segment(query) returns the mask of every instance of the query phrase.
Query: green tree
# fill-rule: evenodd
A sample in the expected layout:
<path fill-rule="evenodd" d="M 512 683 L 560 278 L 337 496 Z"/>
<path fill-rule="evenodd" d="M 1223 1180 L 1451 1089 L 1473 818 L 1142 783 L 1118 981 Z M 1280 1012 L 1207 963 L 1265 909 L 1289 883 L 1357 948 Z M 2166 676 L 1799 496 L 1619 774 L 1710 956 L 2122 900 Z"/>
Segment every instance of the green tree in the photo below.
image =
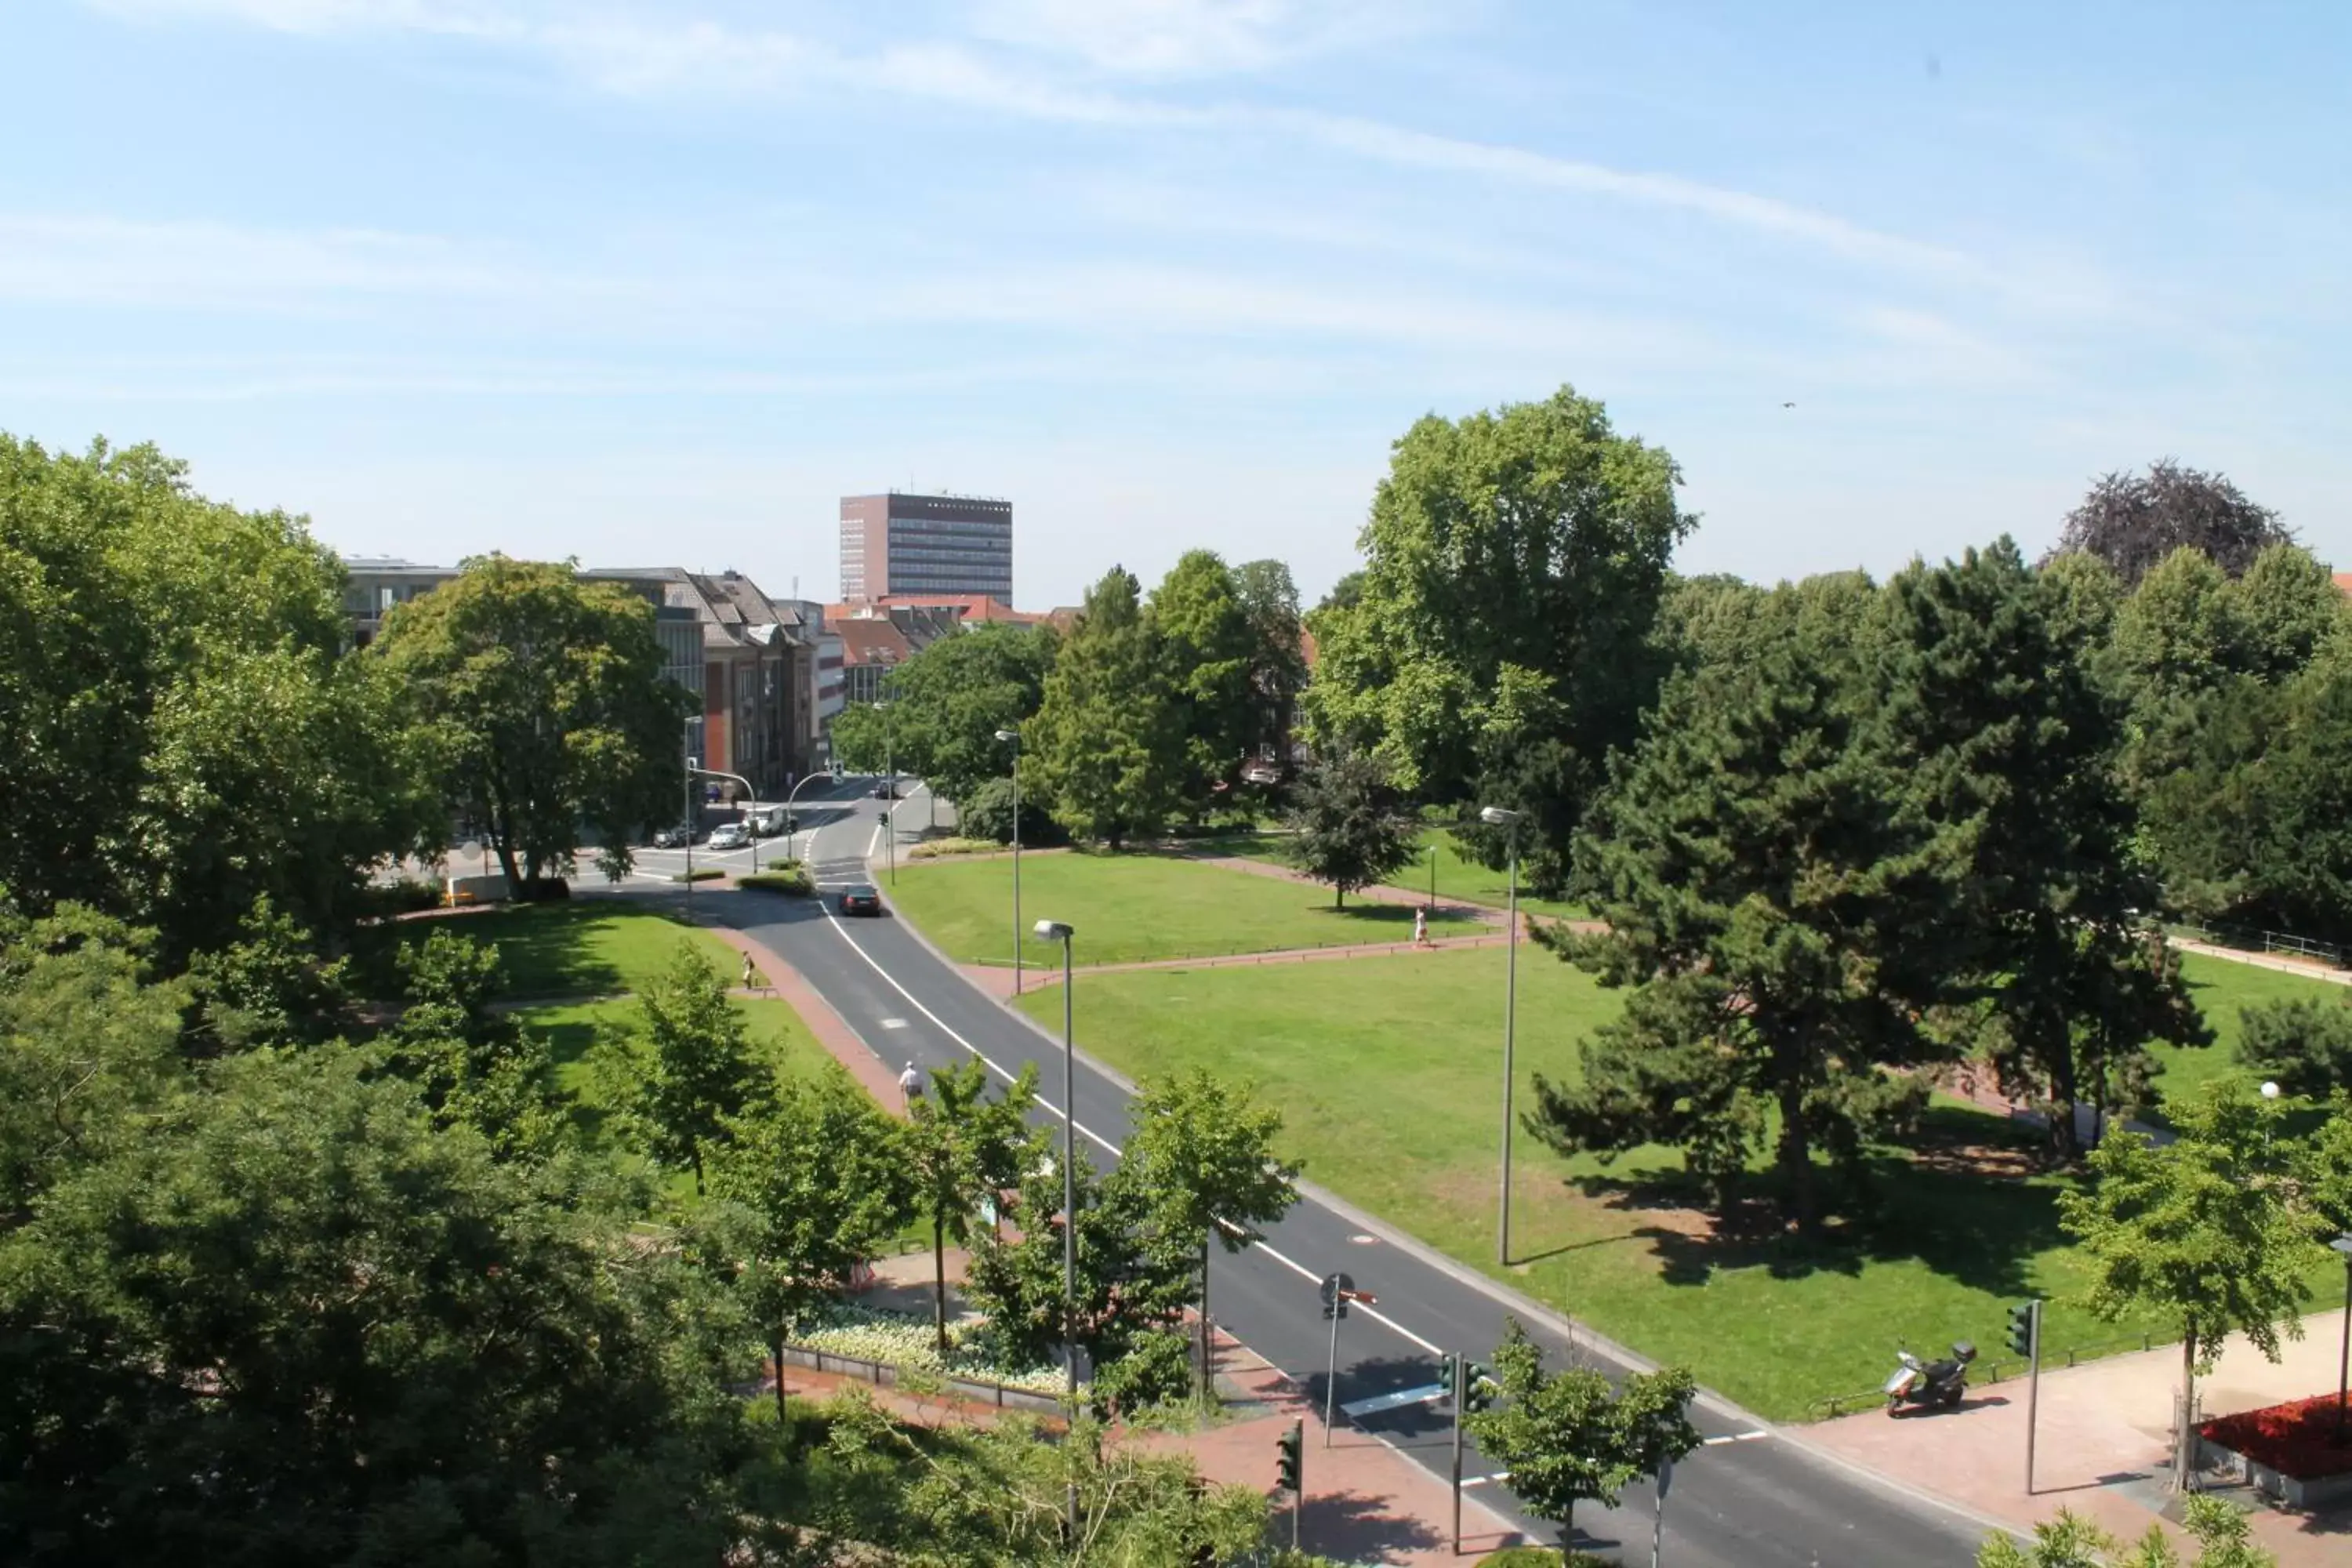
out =
<path fill-rule="evenodd" d="M 153 1115 L 184 1086 L 177 1041 L 186 994 L 184 984 L 146 984 L 145 938 L 85 907 L 66 903 L 46 919 L 28 921 L 0 911 L 0 1237 L 28 1220 L 40 1195 L 74 1170 L 100 1162 L 138 1139 Z"/>
<path fill-rule="evenodd" d="M 316 1044 L 342 1032 L 350 1002 L 348 957 L 322 958 L 310 933 L 276 908 L 265 893 L 239 922 L 237 940 L 219 949 L 195 953 L 189 970 L 211 1044 L 236 1050 L 255 1045 Z"/>
<path fill-rule="evenodd" d="M 1036 1094 L 1035 1064 L 1025 1065 L 1020 1077 L 993 1100 L 987 1097 L 988 1068 L 976 1058 L 955 1068 L 933 1069 L 930 1090 L 911 1102 L 904 1147 L 912 1179 L 915 1212 L 931 1223 L 934 1238 L 936 1339 L 942 1353 L 947 1348 L 947 1296 L 944 1253 L 950 1239 L 965 1246 L 973 1238 L 983 1202 L 994 1204 L 1022 1187 L 1025 1176 L 1045 1154 L 1043 1135 L 1029 1129 L 1024 1117 Z"/>
<path fill-rule="evenodd" d="M 563 1140 L 567 1121 L 549 1040 L 495 1005 L 504 985 L 499 949 L 446 929 L 433 929 L 421 942 L 405 943 L 396 953 L 405 1005 L 383 1041 L 383 1057 L 393 1070 L 417 1086 L 425 1104 L 441 1125 L 466 1124 L 479 1132 L 501 1157 L 545 1154 Z"/>
<path fill-rule="evenodd" d="M 1122 1167 L 1102 1179 L 1080 1150 L 1072 1183 L 1076 1215 L 1076 1285 L 1066 1308 L 1065 1205 L 1059 1158 L 1040 1150 L 1006 1215 L 1015 1231 L 984 1230 L 974 1237 L 968 1290 L 1009 1352 L 1020 1364 L 1045 1364 L 1066 1341 L 1076 1346 L 1090 1371 L 1094 1407 L 1110 1415 L 1131 1411 L 1183 1392 L 1192 1380 L 1182 1313 L 1194 1296 L 1194 1238 L 1190 1232 L 1170 1235 L 1149 1191 Z"/>
<path fill-rule="evenodd" d="M 2320 1099 L 2352 1089 L 2352 998 L 2337 996 L 2323 1001 L 2315 997 L 2291 997 L 2242 1007 L 2237 1050 L 2240 1060 L 2253 1072 L 2276 1080 L 2287 1094 Z"/>
<path fill-rule="evenodd" d="M 911 1217 L 913 1193 L 898 1127 L 861 1089 L 836 1072 L 782 1082 L 772 1100 L 736 1120 L 711 1165 L 714 1210 L 702 1224 L 702 1247 L 733 1281 L 755 1321 L 764 1326 L 776 1351 L 778 1415 L 783 1415 L 782 1348 L 793 1323 L 845 1289 L 855 1267 L 875 1257 Z"/>
<path fill-rule="evenodd" d="M 1276 559 L 1244 562 L 1232 568 L 1233 591 L 1249 631 L 1250 687 L 1255 704 L 1247 745 L 1287 762 L 1294 720 L 1307 675 L 1299 595 L 1287 565 Z"/>
<path fill-rule="evenodd" d="M 1672 1464 L 1699 1447 L 1702 1438 L 1686 1415 L 1697 1388 L 1688 1370 L 1676 1368 L 1627 1377 L 1620 1392 L 1596 1369 L 1580 1365 L 1547 1373 L 1542 1352 L 1513 1318 L 1506 1341 L 1495 1351 L 1495 1370 L 1503 1397 L 1496 1408 L 1465 1415 L 1462 1424 L 1487 1458 L 1509 1472 L 1513 1491 L 1532 1514 L 1559 1524 L 1563 1561 L 1573 1552 L 1573 1507 L 1581 1500 L 1614 1507 L 1624 1486 Z"/>
<path fill-rule="evenodd" d="M 1045 683 L 1043 704 L 1026 731 L 1026 750 L 1055 816 L 1074 837 L 1107 843 L 1115 852 L 1131 839 L 1156 832 L 1182 804 L 1186 750 L 1181 713 L 1168 684 L 1156 631 L 1141 609 L 1136 578 L 1117 566 L 1089 590 L 1075 630 L 1064 644 Z"/>
<path fill-rule="evenodd" d="M 1214 804 L 1220 786 L 1231 785 L 1259 730 L 1257 696 L 1254 683 L 1259 648 L 1230 567 L 1213 552 L 1198 549 L 1186 552 L 1153 591 L 1146 606 L 1165 686 L 1173 700 L 1171 721 L 1181 734 L 1184 752 L 1182 805 L 1198 818 Z"/>
<path fill-rule="evenodd" d="M 1130 1108 L 1131 1132 L 1122 1156 L 1120 1176 L 1143 1193 L 1161 1235 L 1197 1239 L 1201 1394 L 1204 1402 L 1213 1397 L 1208 1287 L 1212 1239 L 1233 1254 L 1263 1238 L 1263 1226 L 1276 1223 L 1297 1202 L 1298 1163 L 1283 1161 L 1274 1152 L 1284 1122 L 1279 1110 L 1256 1104 L 1252 1090 L 1197 1068 L 1147 1082 Z"/>
<path fill-rule="evenodd" d="M 697 940 L 681 938 L 670 967 L 639 999 L 645 1025 L 642 1041 L 633 1038 L 617 1063 L 621 1096 L 646 1131 L 650 1152 L 662 1163 L 691 1169 L 698 1194 L 706 1191 L 706 1156 L 727 1139 L 734 1121 L 772 1093 L 772 1073 L 755 1055 L 742 1014 L 728 995 L 728 984 Z"/>
<path fill-rule="evenodd" d="M 958 801 L 958 829 L 963 836 L 1008 845 L 1013 839 L 1015 818 L 1015 792 L 1010 777 L 988 780 Z M 1064 843 L 1062 829 L 1031 793 L 1023 793 L 1018 801 L 1021 842 L 1030 848 Z"/>
<path fill-rule="evenodd" d="M 450 808 L 484 826 L 507 876 L 519 890 L 574 860 L 585 827 L 594 829 L 606 870 L 626 873 L 630 835 L 647 821 L 668 819 L 682 794 L 682 722 L 692 704 L 689 696 L 667 679 L 648 604 L 619 584 L 581 578 L 571 565 L 520 562 L 496 555 L 468 561 L 461 577 L 393 610 L 371 651 L 408 694 L 413 720 L 407 742 L 430 766 Z"/>
<path fill-rule="evenodd" d="M 1888 583 L 1879 715 L 1869 742 L 1885 748 L 1905 792 L 1902 810 L 1923 828 L 1957 897 L 1936 911 L 1936 941 L 1949 954 L 1946 997 L 1970 1006 L 2003 1084 L 2043 1100 L 2053 1157 L 2068 1162 L 2079 1155 L 2076 1108 L 2085 1096 L 2085 1047 L 2105 1068 L 2119 1029 L 2134 1047 L 2153 1037 L 2200 1045 L 2210 1040 L 2174 968 L 2146 965 L 2135 929 L 2137 910 L 2154 906 L 2157 889 L 2127 856 L 2135 816 L 2117 773 L 2121 714 L 2093 673 L 2090 647 L 2063 640 L 2062 583 L 2039 578 L 2007 538 L 1936 567 L 1916 563 Z"/>
<path fill-rule="evenodd" d="M 636 1246 L 547 1167 L 496 1163 L 478 1138 L 434 1129 L 404 1083 L 366 1079 L 354 1054 L 256 1051 L 216 1065 L 202 1093 L 49 1191 L 32 1221 L 0 1237 L 0 1558 L 21 1563 L 314 1563 L 715 1561 L 741 1536 L 728 1500 L 730 1468 L 740 1463 L 739 1321 L 661 1248 Z"/>
<path fill-rule="evenodd" d="M 2151 1523 L 2143 1537 L 2127 1547 L 2090 1521 L 2063 1508 L 2055 1519 L 2037 1523 L 2032 1542 L 2021 1546 L 2005 1531 L 1988 1537 L 1977 1558 L 1979 1568 L 2179 1568 L 2180 1561 L 2159 1524 Z M 2223 1499 L 2196 1494 L 2183 1501 L 2183 1523 L 2200 1549 L 2193 1568 L 2277 1568 L 2274 1555 L 2252 1544 L 2247 1513 Z"/>
<path fill-rule="evenodd" d="M 834 757 L 848 771 L 878 774 L 896 768 L 905 773 L 898 745 L 896 708 L 887 709 L 880 703 L 849 703 L 834 719 L 829 735 Z"/>
<path fill-rule="evenodd" d="M 1451 421 L 1426 416 L 1397 442 L 1360 543 L 1367 560 L 1359 597 L 1309 616 L 1320 657 L 1306 699 L 1317 743 L 1371 751 L 1391 764 L 1399 786 L 1431 801 L 1507 805 L 1528 813 L 1521 854 L 1532 887 L 1555 893 L 1566 879 L 1570 841 L 1604 776 L 1609 751 L 1633 743 L 1661 667 L 1651 636 L 1672 550 L 1694 522 L 1675 503 L 1679 472 L 1666 452 L 1613 431 L 1602 405 L 1564 387 L 1551 398 Z M 1499 868 L 1506 849 L 1501 834 L 1465 824 L 1457 833 L 1469 852 Z"/>
<path fill-rule="evenodd" d="M 0 837 L 0 883 L 32 915 L 77 901 L 155 931 L 155 959 L 169 972 L 234 929 L 261 896 L 301 927 L 337 939 L 361 910 L 366 867 L 411 843 L 425 815 L 392 710 L 393 689 L 361 662 L 343 659 L 342 569 L 299 520 L 279 512 L 241 512 L 194 495 L 181 465 L 147 446 L 66 457 L 0 433 L 0 711 L 7 715 L 10 742 L 0 753 L 0 799 L 8 802 L 9 831 Z"/>
<path fill-rule="evenodd" d="M 1387 765 L 1370 755 L 1341 752 L 1311 766 L 1296 788 L 1290 824 L 1297 833 L 1288 847 L 1292 862 L 1309 876 L 1334 887 L 1336 909 L 1343 907 L 1345 892 L 1380 884 L 1411 862 L 1416 855 L 1417 828 L 1389 785 Z"/>
<path fill-rule="evenodd" d="M 984 783 L 1006 776 L 1012 760 L 1008 746 L 995 739 L 998 730 L 1021 727 L 1037 710 L 1058 644 L 1052 627 L 982 623 L 935 641 L 888 673 L 888 714 L 865 709 L 851 726 L 848 742 L 862 770 L 879 771 L 894 762 L 899 772 L 921 777 L 959 805 Z M 835 748 L 841 752 L 840 719 L 835 720 Z"/>
<path fill-rule="evenodd" d="M 1597 938 L 1538 930 L 1538 939 L 1630 994 L 1623 1014 L 1584 1042 L 1581 1082 L 1538 1080 L 1529 1129 L 1558 1150 L 1612 1157 L 1651 1142 L 1681 1148 L 1688 1167 L 1727 1198 L 1757 1145 L 1772 1142 L 1782 1203 L 1803 1224 L 1817 1218 L 1813 1160 L 1821 1152 L 1852 1171 L 1868 1141 L 1906 1124 L 1925 1100 L 1917 1077 L 1890 1070 L 1941 1060 L 1949 1049 L 1920 1026 L 1943 977 L 1933 918 L 1949 908 L 1948 872 L 1928 855 L 1933 831 L 1895 810 L 1903 789 L 1874 738 L 1863 668 L 1878 668 L 1871 600 L 1847 581 L 1780 588 L 1759 604 L 1738 656 L 1673 678 L 1637 751 L 1621 765 L 1580 847 L 1580 879 L 1610 930 Z"/>
<path fill-rule="evenodd" d="M 2055 553 L 2083 552 L 2102 559 L 2127 584 L 2135 583 L 2178 549 L 2194 549 L 2232 575 L 2244 572 L 2264 548 L 2292 540 L 2274 511 L 2252 502 L 2221 474 L 2199 471 L 2167 458 L 2153 463 L 2146 473 L 2117 471 L 2103 476 L 2066 519 Z"/>
<path fill-rule="evenodd" d="M 2310 1216 L 2292 1204 L 2281 1183 L 2280 1112 L 2233 1080 L 2221 1080 L 2171 1111 L 2176 1141 L 2160 1146 L 2133 1131 L 2111 1135 L 2089 1157 L 2093 1185 L 2057 1196 L 2061 1223 L 2079 1241 L 2094 1272 L 2085 1306 L 2108 1321 L 2139 1311 L 2160 1315 L 2181 1333 L 2183 1408 L 2193 1408 L 2196 1377 L 2213 1369 L 2227 1334 L 2241 1331 L 2273 1362 L 2279 1360 L 2279 1338 L 2301 1335 L 2300 1308 L 2310 1293 L 2308 1278 L 2316 1252 Z M 2188 1489 L 2192 1445 L 2183 1439 L 2176 1456 L 2175 1486 Z"/>
<path fill-rule="evenodd" d="M 2329 1099 L 2326 1116 L 2293 1151 L 2297 1180 L 2305 1202 L 2311 1207 L 2319 1234 L 2328 1239 L 2352 1234 L 2352 1089 L 2338 1089 Z"/>

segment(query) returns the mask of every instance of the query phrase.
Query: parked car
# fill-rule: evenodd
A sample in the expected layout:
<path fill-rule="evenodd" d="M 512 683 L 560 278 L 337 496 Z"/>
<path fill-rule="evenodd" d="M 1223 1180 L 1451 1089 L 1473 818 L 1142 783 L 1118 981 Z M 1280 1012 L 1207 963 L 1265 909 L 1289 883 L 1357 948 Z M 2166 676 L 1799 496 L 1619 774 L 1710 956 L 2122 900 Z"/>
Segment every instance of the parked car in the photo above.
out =
<path fill-rule="evenodd" d="M 855 884 L 844 889 L 839 897 L 838 905 L 840 912 L 845 916 L 879 916 L 882 912 L 882 904 L 878 889 L 871 884 Z"/>
<path fill-rule="evenodd" d="M 701 832 L 695 825 L 681 825 L 658 829 L 653 837 L 652 844 L 655 848 L 680 848 L 701 840 Z"/>
<path fill-rule="evenodd" d="M 708 847 L 715 851 L 740 849 L 752 843 L 751 834 L 742 823 L 725 823 L 712 832 L 708 842 Z"/>

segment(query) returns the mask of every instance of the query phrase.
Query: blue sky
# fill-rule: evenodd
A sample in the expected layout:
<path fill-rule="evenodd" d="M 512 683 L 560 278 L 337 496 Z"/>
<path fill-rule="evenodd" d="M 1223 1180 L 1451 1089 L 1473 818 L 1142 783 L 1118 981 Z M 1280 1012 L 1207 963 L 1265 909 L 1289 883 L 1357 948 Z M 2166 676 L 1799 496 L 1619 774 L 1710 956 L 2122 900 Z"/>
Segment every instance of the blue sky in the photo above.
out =
<path fill-rule="evenodd" d="M 1700 524 L 1682 564 L 1765 578 L 1945 554 L 2007 531 L 2038 550 L 2095 474 L 2166 455 L 2228 471 L 2325 557 L 2352 567 L 2352 398 L 2347 395 L 2351 7 L 2330 5 L 1503 3 L 1499 0 L 12 0 L 0 40 L 0 427 L 55 444 L 152 439 L 187 460 L 208 494 L 306 512 L 338 548 L 446 562 L 479 550 L 751 571 L 773 591 L 833 595 L 839 494 L 935 485 L 1013 499 L 1020 599 L 1065 604 L 1115 560 L 1151 577 L 1189 545 L 1288 559 L 1311 599 L 1347 567 L 1390 441 L 1423 412 L 1455 415 L 1573 384 L 1680 459 Z"/>

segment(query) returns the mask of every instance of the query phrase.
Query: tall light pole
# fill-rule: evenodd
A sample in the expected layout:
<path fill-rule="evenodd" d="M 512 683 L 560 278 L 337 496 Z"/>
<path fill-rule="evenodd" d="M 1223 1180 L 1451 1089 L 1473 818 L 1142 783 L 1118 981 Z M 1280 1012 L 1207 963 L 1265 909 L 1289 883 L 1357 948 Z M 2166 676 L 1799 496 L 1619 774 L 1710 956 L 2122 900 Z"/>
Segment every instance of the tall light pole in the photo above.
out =
<path fill-rule="evenodd" d="M 1013 746 L 1012 780 L 1013 799 L 1012 826 L 1013 881 L 1013 912 L 1014 973 L 1013 994 L 1017 997 L 1022 992 L 1023 970 L 1020 854 L 1021 839 L 1020 733 L 1016 729 L 1005 728 L 995 731 L 995 740 Z"/>
<path fill-rule="evenodd" d="M 1520 811 L 1491 805 L 1480 810 L 1481 822 L 1508 830 L 1508 866 L 1507 933 L 1507 983 L 1503 1062 L 1502 1118 L 1500 1149 L 1498 1261 L 1507 1267 L 1510 1257 L 1509 1240 L 1516 995 L 1516 952 L 1518 932 L 1517 911 L 1517 827 L 1523 815 Z"/>
<path fill-rule="evenodd" d="M 1064 1031 L 1065 1062 L 1063 1107 L 1065 1125 L 1063 1167 L 1065 1195 L 1065 1283 L 1064 1324 L 1067 1394 L 1073 1418 L 1077 1407 L 1076 1348 L 1074 1342 L 1075 1321 L 1076 1269 L 1074 1049 L 1072 983 L 1074 928 L 1067 923 L 1041 919 L 1033 929 L 1038 940 L 1061 942 L 1064 952 Z M 1076 1530 L 1076 1500 L 1074 1479 L 1068 1496 L 1069 1523 Z"/>

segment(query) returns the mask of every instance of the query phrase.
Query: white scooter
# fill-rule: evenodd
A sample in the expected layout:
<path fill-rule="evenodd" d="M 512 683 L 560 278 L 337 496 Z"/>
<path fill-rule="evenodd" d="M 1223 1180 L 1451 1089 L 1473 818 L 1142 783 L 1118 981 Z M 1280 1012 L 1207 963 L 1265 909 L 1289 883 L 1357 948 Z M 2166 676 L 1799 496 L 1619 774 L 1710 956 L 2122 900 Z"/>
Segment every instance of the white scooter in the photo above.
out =
<path fill-rule="evenodd" d="M 1890 1415 L 1907 1405 L 1957 1407 L 1965 1394 L 1967 1366 L 1977 1355 L 1976 1346 L 1964 1340 L 1952 1344 L 1952 1359 L 1924 1363 L 1906 1349 L 1898 1349 L 1898 1368 L 1882 1385 Z"/>

